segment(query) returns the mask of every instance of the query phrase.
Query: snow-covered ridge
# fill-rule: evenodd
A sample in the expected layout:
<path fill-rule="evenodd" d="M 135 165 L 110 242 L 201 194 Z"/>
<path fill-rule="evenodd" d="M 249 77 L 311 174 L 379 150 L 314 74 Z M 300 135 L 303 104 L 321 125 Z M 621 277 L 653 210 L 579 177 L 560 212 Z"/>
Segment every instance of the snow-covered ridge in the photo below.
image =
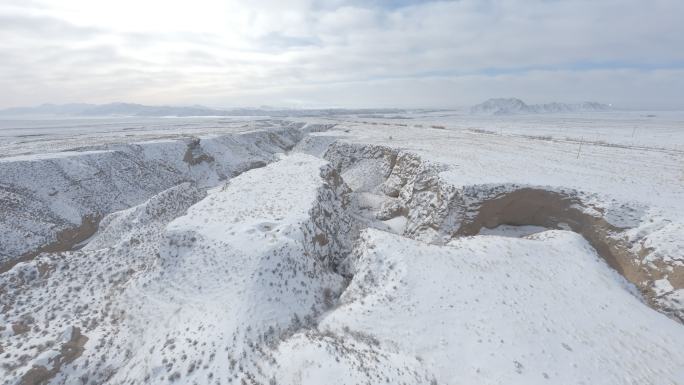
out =
<path fill-rule="evenodd" d="M 473 114 L 499 115 L 518 114 L 534 114 L 557 113 L 570 113 L 587 112 L 608 111 L 612 109 L 611 106 L 595 102 L 570 103 L 558 103 L 558 102 L 543 104 L 529 105 L 517 98 L 494 98 L 472 107 L 470 111 Z"/>
<path fill-rule="evenodd" d="M 1 347 L 16 353 L 0 357 L 0 383 L 31 383 L 35 379 L 72 382 L 86 377 L 95 383 L 166 383 L 180 378 L 189 383 L 213 378 L 251 378 L 268 382 L 273 347 L 302 328 L 311 328 L 320 314 L 334 304 L 344 287 L 344 278 L 335 271 L 340 259 L 349 255 L 356 230 L 345 209 L 349 191 L 334 169 L 318 158 L 296 153 L 263 168 L 252 170 L 204 193 L 188 182 L 166 190 L 140 205 L 109 215 L 101 222 L 101 230 L 82 250 L 42 255 L 3 274 L 0 320 L 13 327 L 0 333 L 10 343 Z M 73 359 L 94 363 L 66 369 L 54 359 L 70 339 L 60 342 L 65 330 L 78 330 L 85 340 L 80 351 Z"/>
<path fill-rule="evenodd" d="M 20 156 L 0 159 L 0 173 L 2 180 L 0 187 L 0 226 L 3 230 L 0 235 L 0 265 L 35 255 L 38 251 L 54 251 L 67 250 L 93 233 L 100 218 L 109 213 L 137 205 L 161 191 L 189 180 L 201 187 L 211 186 L 255 167 L 261 167 L 274 160 L 275 154 L 291 149 L 302 137 L 301 123 L 280 128 L 217 136 L 116 145 L 93 151 L 74 151 L 51 154 Z"/>

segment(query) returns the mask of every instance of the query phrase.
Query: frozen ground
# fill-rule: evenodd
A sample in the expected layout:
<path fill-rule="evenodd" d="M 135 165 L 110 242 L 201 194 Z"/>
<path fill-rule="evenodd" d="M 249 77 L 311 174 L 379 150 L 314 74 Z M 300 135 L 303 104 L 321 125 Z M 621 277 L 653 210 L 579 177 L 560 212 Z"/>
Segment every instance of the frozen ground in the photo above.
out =
<path fill-rule="evenodd" d="M 260 118 L 223 117 L 219 118 L 206 117 L 194 118 L 138 118 L 78 118 L 21 120 L 17 119 L 0 119 L 0 157 L 5 157 L 25 154 L 63 151 L 88 146 L 96 146 L 126 143 L 160 139 L 176 139 L 195 135 L 222 134 L 245 131 L 272 126 L 273 122 Z"/>
<path fill-rule="evenodd" d="M 654 112 L 492 117 L 468 115 L 457 110 L 386 115 L 351 115 L 316 118 L 107 119 L 1 123 L 0 194 L 0 384 L 232 384 L 420 384 L 684 384 L 684 114 Z"/>

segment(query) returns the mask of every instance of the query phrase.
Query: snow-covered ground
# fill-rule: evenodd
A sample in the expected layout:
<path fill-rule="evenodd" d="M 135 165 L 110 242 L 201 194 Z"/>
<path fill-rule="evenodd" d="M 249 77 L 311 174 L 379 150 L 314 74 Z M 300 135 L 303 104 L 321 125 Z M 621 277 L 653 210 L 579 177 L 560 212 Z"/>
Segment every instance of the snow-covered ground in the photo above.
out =
<path fill-rule="evenodd" d="M 25 119 L 0 119 L 0 157 L 8 157 L 22 154 L 56 152 L 77 148 L 136 142 L 161 139 L 174 139 L 199 135 L 235 133 L 273 126 L 276 122 L 257 117 L 251 118 L 228 117 L 170 118 L 135 117 L 137 118 L 73 118 L 51 119 L 46 118 L 29 120 Z"/>
<path fill-rule="evenodd" d="M 440 111 L 387 115 L 356 115 L 287 119 L 199 119 L 111 120 L 89 133 L 89 121 L 26 123 L 4 131 L 0 164 L 0 258 L 0 384 L 233 384 L 400 384 L 684 384 L 684 129 L 683 113 L 600 113 L 564 115 L 471 116 L 464 112 Z"/>
<path fill-rule="evenodd" d="M 377 340 L 378 350 L 400 355 L 403 360 L 414 363 L 429 376 L 421 382 L 477 384 L 497 383 L 514 384 L 578 383 L 676 383 L 684 377 L 683 355 L 678 344 L 684 337 L 683 327 L 651 311 L 632 294 L 623 279 L 608 267 L 581 237 L 572 232 L 548 231 L 526 239 L 498 237 L 476 237 L 454 240 L 446 246 L 430 246 L 373 229 L 364 234 L 358 246 L 360 250 L 354 278 L 342 297 L 340 306 L 323 318 L 317 328 L 337 334 L 353 329 Z M 394 372 L 394 367 L 376 369 L 381 373 Z M 331 361 L 325 355 L 318 362 Z"/>
<path fill-rule="evenodd" d="M 155 194 L 185 181 L 191 181 L 205 188 L 252 168 L 262 166 L 274 159 L 275 154 L 291 148 L 301 138 L 300 125 L 284 126 L 270 130 L 256 130 L 218 135 L 204 135 L 202 139 L 189 137 L 173 139 L 159 139 L 110 145 L 101 147 L 50 153 L 43 153 L 0 158 L 2 198 L 0 205 L 3 211 L 0 221 L 3 230 L 0 234 L 0 264 L 25 256 L 31 256 L 36 251 L 65 251 L 95 230 L 94 223 L 104 215 L 139 204 Z"/>

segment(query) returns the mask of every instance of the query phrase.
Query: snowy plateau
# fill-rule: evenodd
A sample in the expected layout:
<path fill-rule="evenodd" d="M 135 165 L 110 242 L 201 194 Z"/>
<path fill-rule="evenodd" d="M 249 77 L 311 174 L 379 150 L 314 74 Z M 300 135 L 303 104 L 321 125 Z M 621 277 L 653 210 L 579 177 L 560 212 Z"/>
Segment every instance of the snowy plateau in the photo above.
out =
<path fill-rule="evenodd" d="M 439 111 L 391 111 L 303 114 L 287 117 L 254 116 L 160 118 L 126 117 L 0 120 L 0 385 L 88 384 L 446 384 L 585 384 L 684 385 L 684 113 L 669 112 L 619 112 L 595 104 L 530 106 L 508 99 L 486 103 L 469 112 Z"/>

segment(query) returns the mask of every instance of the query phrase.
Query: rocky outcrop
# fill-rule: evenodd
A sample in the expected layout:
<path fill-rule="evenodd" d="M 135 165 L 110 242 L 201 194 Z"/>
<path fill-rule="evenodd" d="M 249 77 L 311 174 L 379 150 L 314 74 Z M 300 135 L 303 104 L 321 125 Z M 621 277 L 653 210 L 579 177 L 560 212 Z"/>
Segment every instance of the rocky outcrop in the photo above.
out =
<path fill-rule="evenodd" d="M 355 192 L 369 192 L 378 196 L 382 201 L 378 211 L 374 213 L 376 218 L 385 221 L 402 216 L 406 218 L 406 224 L 402 234 L 425 242 L 442 244 L 449 240 L 458 223 L 463 211 L 462 205 L 457 202 L 461 198 L 456 188 L 440 181 L 439 173 L 442 168 L 438 165 L 423 161 L 414 154 L 388 147 L 357 145 L 339 142 L 332 145 L 325 156 L 338 170 L 346 181 Z"/>
<path fill-rule="evenodd" d="M 329 165 L 324 165 L 320 171 L 321 178 L 324 182 L 318 189 L 317 198 L 309 213 L 310 220 L 305 223 L 302 227 L 304 239 L 303 245 L 307 253 L 320 260 L 332 270 L 341 273 L 346 273 L 344 262 L 352 250 L 352 243 L 358 233 L 358 226 L 349 215 L 350 197 L 351 190 L 344 182 L 337 171 Z"/>

